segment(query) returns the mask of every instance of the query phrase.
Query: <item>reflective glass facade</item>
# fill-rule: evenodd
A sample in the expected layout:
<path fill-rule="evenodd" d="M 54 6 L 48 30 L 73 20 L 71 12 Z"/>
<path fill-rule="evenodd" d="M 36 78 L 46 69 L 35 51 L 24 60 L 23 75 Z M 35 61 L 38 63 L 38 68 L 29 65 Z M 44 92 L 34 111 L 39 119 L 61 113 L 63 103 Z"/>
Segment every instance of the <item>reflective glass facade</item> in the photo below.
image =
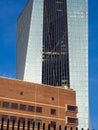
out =
<path fill-rule="evenodd" d="M 44 24 L 43 33 L 43 55 L 42 78 L 42 83 L 50 85 L 59 86 L 65 86 L 65 85 L 69 86 L 69 73 L 68 56 L 68 43 L 67 18 L 67 5 L 66 0 L 45 0 L 44 3 L 44 17 L 43 26 Z"/>
<path fill-rule="evenodd" d="M 26 6 L 20 16 L 18 20 L 18 36 L 17 53 L 17 78 L 20 79 L 27 81 L 38 83 L 41 83 L 42 81 L 42 50 L 43 32 L 43 0 L 29 0 Z"/>
<path fill-rule="evenodd" d="M 88 1 L 86 0 L 29 0 L 26 6 L 20 16 L 18 20 L 18 33 L 17 56 L 17 78 L 32 82 L 46 84 L 56 86 L 67 86 L 75 90 L 77 95 L 78 116 L 79 120 L 79 127 L 88 128 Z"/>
<path fill-rule="evenodd" d="M 69 52 L 69 56 L 70 80 L 70 87 L 76 90 L 76 95 L 77 99 L 78 111 L 79 125 L 80 129 L 82 127 L 87 128 L 88 126 L 88 90 L 88 1 L 86 0 L 67 0 L 67 7 L 68 25 L 68 40 Z"/>

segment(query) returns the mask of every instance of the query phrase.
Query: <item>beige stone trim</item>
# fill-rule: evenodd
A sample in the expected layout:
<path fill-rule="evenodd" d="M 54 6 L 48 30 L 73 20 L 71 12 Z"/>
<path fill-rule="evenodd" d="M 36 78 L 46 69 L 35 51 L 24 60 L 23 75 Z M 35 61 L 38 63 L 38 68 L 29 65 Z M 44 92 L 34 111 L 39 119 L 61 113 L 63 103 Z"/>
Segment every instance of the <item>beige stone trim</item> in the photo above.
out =
<path fill-rule="evenodd" d="M 13 114 L 17 115 L 15 114 L 22 116 L 37 117 L 44 118 L 51 119 L 51 118 L 51 117 L 47 116 L 35 115 L 36 114 L 31 115 L 33 114 L 28 114 L 19 112 L 15 112 L 3 110 L 0 110 L 0 113 L 9 114 Z M 60 120 L 65 121 L 65 119 L 57 118 L 53 117 L 52 116 L 52 119 L 57 120 Z"/>
<path fill-rule="evenodd" d="M 16 99 L 8 98 L 4 97 L 0 97 L 0 99 L 9 100 L 18 102 L 22 102 L 26 103 L 35 104 L 41 105 L 54 107 L 61 108 L 65 109 L 65 107 L 54 105 L 52 105 L 48 104 L 50 105 L 47 104 L 35 102 L 28 101 Z"/>

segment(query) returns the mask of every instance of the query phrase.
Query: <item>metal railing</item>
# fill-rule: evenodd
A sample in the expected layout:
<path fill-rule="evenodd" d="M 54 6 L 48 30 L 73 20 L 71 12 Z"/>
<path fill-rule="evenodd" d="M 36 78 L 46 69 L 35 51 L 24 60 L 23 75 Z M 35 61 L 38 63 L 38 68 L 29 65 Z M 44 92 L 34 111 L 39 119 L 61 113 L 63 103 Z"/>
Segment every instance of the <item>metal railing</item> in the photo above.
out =
<path fill-rule="evenodd" d="M 11 124 L 9 119 L 8 119 L 5 121 L 2 117 L 2 120 L 0 122 L 0 130 L 79 130 L 81 129 L 79 129 L 76 127 L 77 128 L 73 127 L 66 126 L 64 127 L 63 125 L 63 129 L 61 125 L 60 124 L 58 128 L 56 128 L 56 125 L 55 125 L 51 127 L 51 125 L 49 124 L 47 125 L 44 123 L 41 125 L 39 122 L 36 126 L 35 122 L 30 123 L 30 121 L 29 121 L 26 123 L 25 121 L 21 122 L 20 121 L 19 119 L 18 122 L 14 122 L 16 121 L 14 119 Z M 89 129 L 84 129 L 82 128 L 81 130 L 91 130 Z"/>

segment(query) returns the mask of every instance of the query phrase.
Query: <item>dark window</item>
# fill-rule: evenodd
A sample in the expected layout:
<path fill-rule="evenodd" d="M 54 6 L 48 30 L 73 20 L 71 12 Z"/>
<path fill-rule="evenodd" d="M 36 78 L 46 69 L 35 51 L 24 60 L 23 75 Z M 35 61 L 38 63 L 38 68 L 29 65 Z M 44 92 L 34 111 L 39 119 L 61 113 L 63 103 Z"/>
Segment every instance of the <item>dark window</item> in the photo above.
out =
<path fill-rule="evenodd" d="M 2 115 L 3 120 L 5 121 L 9 118 L 8 117 L 7 115 Z"/>
<path fill-rule="evenodd" d="M 34 106 L 28 106 L 28 111 L 30 111 L 34 112 Z"/>
<path fill-rule="evenodd" d="M 41 125 L 42 125 L 42 121 L 38 119 L 36 121 L 36 125 L 40 124 Z"/>
<path fill-rule="evenodd" d="M 56 122 L 52 121 L 51 122 L 50 124 L 52 128 L 53 127 L 56 126 Z"/>
<path fill-rule="evenodd" d="M 29 121 L 31 125 L 34 121 L 34 119 L 28 119 L 28 123 Z"/>
<path fill-rule="evenodd" d="M 67 120 L 68 123 L 78 123 L 78 119 L 76 118 L 74 118 L 68 117 Z"/>
<path fill-rule="evenodd" d="M 41 113 L 42 111 L 42 107 L 36 107 L 36 112 Z"/>
<path fill-rule="evenodd" d="M 9 107 L 9 103 L 7 102 L 3 102 L 2 107 L 7 108 Z"/>
<path fill-rule="evenodd" d="M 13 121 L 16 121 L 16 117 L 15 116 L 11 116 L 10 119 L 11 123 Z"/>
<path fill-rule="evenodd" d="M 26 105 L 20 104 L 20 110 L 26 110 Z"/>
<path fill-rule="evenodd" d="M 12 109 L 18 109 L 18 104 L 14 103 L 12 103 L 11 106 Z"/>
<path fill-rule="evenodd" d="M 72 111 L 77 111 L 77 106 L 75 106 L 67 105 L 67 110 Z"/>
<path fill-rule="evenodd" d="M 53 100 L 51 101 L 54 101 L 54 97 L 50 98 Z"/>
<path fill-rule="evenodd" d="M 25 121 L 25 118 L 21 117 L 19 119 L 21 124 L 22 123 Z"/>
<path fill-rule="evenodd" d="M 52 115 L 56 115 L 56 109 L 51 109 L 51 113 Z"/>
<path fill-rule="evenodd" d="M 23 95 L 23 92 L 20 92 L 20 95 Z"/>

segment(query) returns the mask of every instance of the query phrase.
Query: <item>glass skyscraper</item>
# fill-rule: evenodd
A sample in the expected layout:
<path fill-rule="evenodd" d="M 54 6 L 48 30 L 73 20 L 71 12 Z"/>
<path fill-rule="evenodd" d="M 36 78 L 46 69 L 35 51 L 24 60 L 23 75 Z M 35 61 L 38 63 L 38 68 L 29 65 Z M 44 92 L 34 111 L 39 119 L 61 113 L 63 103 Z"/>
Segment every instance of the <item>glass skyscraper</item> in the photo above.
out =
<path fill-rule="evenodd" d="M 67 86 L 72 89 L 76 90 L 78 110 L 79 126 L 80 127 L 88 128 L 88 72 L 88 0 L 29 0 L 23 11 L 19 17 L 18 22 L 18 29 L 17 42 L 18 40 L 17 49 L 17 78 L 23 80 L 37 83 L 41 83 L 56 86 Z"/>

